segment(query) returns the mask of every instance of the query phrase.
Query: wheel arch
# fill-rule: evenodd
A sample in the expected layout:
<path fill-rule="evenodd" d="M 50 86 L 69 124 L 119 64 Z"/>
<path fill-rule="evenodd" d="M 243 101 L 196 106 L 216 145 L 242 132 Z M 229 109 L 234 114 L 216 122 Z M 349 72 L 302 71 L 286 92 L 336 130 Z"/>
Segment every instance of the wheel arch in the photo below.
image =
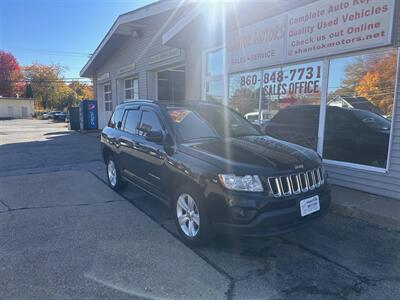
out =
<path fill-rule="evenodd" d="M 201 185 L 192 178 L 190 177 L 182 176 L 178 176 L 174 178 L 173 178 L 171 182 L 170 197 L 169 196 L 170 199 L 169 204 L 172 206 L 174 199 L 176 195 L 176 191 L 180 188 L 184 186 L 188 186 L 204 196 L 204 191 L 201 187 Z"/>
<path fill-rule="evenodd" d="M 103 147 L 102 152 L 103 160 L 106 164 L 107 163 L 107 159 L 111 156 L 113 155 L 113 154 L 112 150 L 108 147 Z"/>

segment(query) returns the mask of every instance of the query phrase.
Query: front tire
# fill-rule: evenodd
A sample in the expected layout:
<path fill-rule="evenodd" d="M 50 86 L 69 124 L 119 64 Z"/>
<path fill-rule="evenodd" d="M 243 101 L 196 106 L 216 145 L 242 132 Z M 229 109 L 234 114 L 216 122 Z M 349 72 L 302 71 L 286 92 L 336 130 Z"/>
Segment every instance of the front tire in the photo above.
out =
<path fill-rule="evenodd" d="M 198 246 L 206 244 L 211 239 L 211 228 L 204 201 L 204 197 L 195 189 L 188 185 L 178 188 L 174 198 L 173 213 L 177 229 L 183 241 L 190 246 Z"/>
<path fill-rule="evenodd" d="M 120 174 L 120 172 L 117 164 L 111 155 L 107 160 L 106 171 L 107 178 L 108 182 L 108 184 L 113 190 L 117 191 L 122 189 L 126 186 L 126 182 L 124 182 Z"/>

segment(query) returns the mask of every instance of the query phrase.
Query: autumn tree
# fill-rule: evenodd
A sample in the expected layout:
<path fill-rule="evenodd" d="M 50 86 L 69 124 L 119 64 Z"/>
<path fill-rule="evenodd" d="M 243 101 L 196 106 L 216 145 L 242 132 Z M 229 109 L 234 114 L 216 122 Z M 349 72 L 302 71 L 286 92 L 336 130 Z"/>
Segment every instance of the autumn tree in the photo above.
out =
<path fill-rule="evenodd" d="M 60 83 L 58 88 L 57 89 L 55 97 L 54 106 L 55 107 L 61 110 L 62 109 L 66 107 L 76 106 L 78 99 L 79 99 L 77 94 L 70 86 L 65 83 Z"/>
<path fill-rule="evenodd" d="M 31 86 L 34 97 L 39 100 L 43 108 L 50 108 L 56 105 L 57 95 L 60 91 L 59 91 L 63 84 L 63 79 L 61 75 L 63 70 L 61 66 L 53 64 L 53 65 L 32 64 L 23 68 L 23 73 L 25 78 L 30 85 Z"/>
<path fill-rule="evenodd" d="M 396 51 L 392 51 L 383 56 L 372 56 L 368 61 L 365 72 L 360 78 L 354 89 L 358 96 L 364 97 L 381 110 L 386 115 L 391 115 L 393 108 L 393 102 L 396 78 L 397 56 Z"/>
<path fill-rule="evenodd" d="M 5 52 L 0 50 L 0 95 L 7 97 L 14 97 L 18 95 L 22 96 L 24 92 L 24 83 L 22 80 L 22 76 L 21 69 L 15 57 L 11 53 Z"/>
<path fill-rule="evenodd" d="M 340 87 L 330 94 L 330 99 L 337 95 L 342 96 L 357 96 L 366 98 L 372 104 L 380 109 L 385 115 L 389 115 L 392 113 L 395 84 L 397 61 L 397 52 L 395 51 L 389 51 L 383 54 L 382 53 L 370 54 L 357 57 L 355 61 L 345 67 L 345 75 Z"/>
<path fill-rule="evenodd" d="M 93 99 L 93 88 L 91 85 L 77 81 L 72 81 L 69 85 L 70 88 L 76 92 L 78 100 Z"/>
<path fill-rule="evenodd" d="M 256 110 L 258 110 L 259 104 L 259 100 L 258 102 L 259 96 L 259 89 L 252 90 L 252 89 L 244 87 L 235 90 L 229 101 L 229 106 L 235 109 L 243 115 L 247 113 L 252 112 Z"/>

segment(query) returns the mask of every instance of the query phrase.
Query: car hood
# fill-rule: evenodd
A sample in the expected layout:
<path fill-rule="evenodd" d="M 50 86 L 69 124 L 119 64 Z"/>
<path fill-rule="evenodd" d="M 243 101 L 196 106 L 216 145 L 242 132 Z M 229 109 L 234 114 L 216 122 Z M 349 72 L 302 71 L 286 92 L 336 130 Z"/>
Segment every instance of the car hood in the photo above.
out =
<path fill-rule="evenodd" d="M 290 171 L 300 172 L 302 170 L 314 168 L 320 165 L 321 161 L 318 155 L 315 151 L 290 143 L 266 136 L 245 136 L 247 137 L 229 138 L 221 139 L 190 144 L 186 144 L 184 147 L 190 155 L 208 162 L 217 166 L 227 172 L 230 172 L 235 174 L 246 173 L 250 171 L 273 170 L 277 172 Z"/>

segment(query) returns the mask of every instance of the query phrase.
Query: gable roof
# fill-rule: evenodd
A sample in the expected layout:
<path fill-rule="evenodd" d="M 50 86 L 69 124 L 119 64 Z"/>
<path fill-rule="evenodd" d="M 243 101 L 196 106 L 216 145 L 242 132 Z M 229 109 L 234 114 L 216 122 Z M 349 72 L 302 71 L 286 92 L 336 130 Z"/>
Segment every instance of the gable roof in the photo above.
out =
<path fill-rule="evenodd" d="M 353 108 L 369 111 L 382 115 L 383 113 L 379 108 L 370 101 L 364 97 L 356 97 L 340 96 L 336 96 L 339 97 L 345 101 Z"/>
<path fill-rule="evenodd" d="M 113 43 L 118 43 L 121 39 L 115 36 L 117 33 L 124 34 L 128 31 L 132 31 L 136 28 L 144 27 L 140 24 L 135 24 L 135 22 L 145 18 L 157 15 L 171 10 L 183 5 L 185 1 L 171 0 L 161 0 L 126 13 L 119 16 L 100 43 L 94 52 L 80 72 L 80 77 L 92 77 L 95 68 L 93 68 L 97 61 L 97 60 L 101 60 L 101 52 L 107 47 L 113 48 Z M 128 22 L 130 26 L 127 26 Z"/>

